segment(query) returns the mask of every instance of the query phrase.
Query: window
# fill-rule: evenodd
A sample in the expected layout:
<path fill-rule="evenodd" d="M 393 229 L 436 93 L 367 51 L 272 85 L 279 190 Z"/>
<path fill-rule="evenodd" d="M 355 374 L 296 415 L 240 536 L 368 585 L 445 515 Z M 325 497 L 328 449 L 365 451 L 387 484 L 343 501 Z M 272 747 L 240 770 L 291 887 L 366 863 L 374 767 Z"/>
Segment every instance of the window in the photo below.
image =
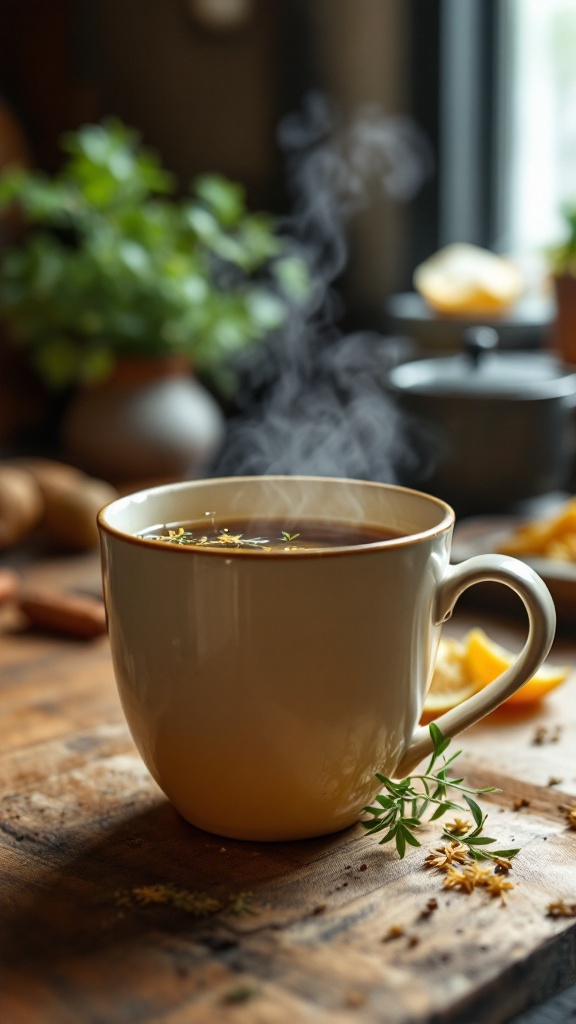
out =
<path fill-rule="evenodd" d="M 500 131 L 498 217 L 501 226 L 500 247 L 514 254 L 528 270 L 538 271 L 542 266 L 544 249 L 562 237 L 562 204 L 576 202 L 576 2 L 568 0 L 500 0 L 502 29 L 500 57 L 502 104 Z"/>

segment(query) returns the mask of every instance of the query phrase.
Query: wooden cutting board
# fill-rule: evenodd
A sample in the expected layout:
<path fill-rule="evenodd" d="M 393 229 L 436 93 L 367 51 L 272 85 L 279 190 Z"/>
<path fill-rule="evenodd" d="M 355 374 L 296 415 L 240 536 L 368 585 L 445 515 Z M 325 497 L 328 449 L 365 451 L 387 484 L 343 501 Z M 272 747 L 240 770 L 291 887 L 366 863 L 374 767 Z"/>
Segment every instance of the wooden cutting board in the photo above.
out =
<path fill-rule="evenodd" d="M 8 1024 L 128 1024 L 232 1021 L 253 1024 L 308 1022 L 500 1022 L 575 980 L 575 919 L 549 917 L 546 907 L 553 902 L 576 903 L 576 837 L 559 805 L 576 802 L 576 675 L 529 718 L 494 716 L 462 737 L 461 769 L 470 783 L 502 788 L 482 802 L 489 813 L 490 832 L 505 846 L 522 846 L 509 878 L 517 883 L 504 904 L 479 889 L 469 894 L 442 889 L 442 875 L 424 866 L 424 859 L 440 830 L 431 825 L 420 849 L 410 849 L 404 861 L 356 827 L 334 836 L 299 843 L 261 844 L 230 841 L 193 829 L 176 814 L 147 774 L 127 733 L 116 692 L 106 638 L 89 643 L 23 631 L 17 616 L 5 609 L 0 617 L 0 901 L 0 1019 Z M 97 562 L 90 558 L 32 567 L 27 573 L 35 580 L 95 588 L 98 578 Z M 454 636 L 473 624 L 482 624 L 496 640 L 514 642 L 523 630 L 515 623 L 465 610 L 449 626 Z M 560 637 L 553 657 L 576 666 L 576 642 Z"/>

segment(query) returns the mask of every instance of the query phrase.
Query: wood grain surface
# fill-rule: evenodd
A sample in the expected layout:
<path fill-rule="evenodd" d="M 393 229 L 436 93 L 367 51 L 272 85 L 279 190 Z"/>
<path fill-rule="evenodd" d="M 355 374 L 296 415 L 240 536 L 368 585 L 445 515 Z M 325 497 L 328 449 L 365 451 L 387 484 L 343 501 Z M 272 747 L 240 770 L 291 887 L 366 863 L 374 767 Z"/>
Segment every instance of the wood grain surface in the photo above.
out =
<path fill-rule="evenodd" d="M 226 1021 L 241 1024 L 294 1024 L 298 1022 L 456 1022 L 498 1024 L 575 980 L 575 919 L 547 916 L 550 901 L 576 902 L 576 831 L 570 829 L 561 805 L 576 801 L 576 675 L 527 718 L 498 713 L 461 737 L 462 769 L 470 783 L 499 786 L 502 791 L 483 799 L 492 833 L 504 846 L 521 845 L 510 878 L 518 883 L 503 904 L 479 889 L 468 895 L 442 888 L 442 875 L 424 867 L 424 857 L 440 835 L 438 825 L 428 827 L 422 849 L 410 849 L 404 861 L 356 827 L 334 836 L 297 843 L 261 844 L 232 841 L 203 833 L 184 822 L 167 802 L 142 765 L 125 726 L 114 683 L 107 638 L 79 641 L 28 629 L 11 606 L 0 609 L 0 1016 L 2 1024 L 189 1024 Z M 29 583 L 66 586 L 91 592 L 99 588 L 98 559 L 83 557 L 19 567 Z M 479 623 L 500 642 L 517 643 L 525 626 L 466 607 L 447 628 L 454 636 Z M 576 644 L 571 636 L 558 635 L 553 660 L 576 664 Z"/>

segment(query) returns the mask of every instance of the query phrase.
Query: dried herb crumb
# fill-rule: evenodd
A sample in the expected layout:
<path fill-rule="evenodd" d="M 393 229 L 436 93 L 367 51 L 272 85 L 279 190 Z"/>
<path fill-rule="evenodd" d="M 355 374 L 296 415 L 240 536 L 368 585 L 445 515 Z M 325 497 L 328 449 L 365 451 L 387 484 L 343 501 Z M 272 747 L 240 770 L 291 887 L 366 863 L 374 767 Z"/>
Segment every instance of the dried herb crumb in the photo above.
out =
<path fill-rule="evenodd" d="M 312 911 L 312 916 L 318 916 L 324 913 L 327 906 L 324 902 L 324 904 L 319 904 L 314 907 Z"/>
<path fill-rule="evenodd" d="M 382 940 L 384 942 L 392 941 L 401 937 L 405 934 L 404 928 L 402 926 L 394 924 L 395 925 L 391 925 L 387 933 Z"/>
<path fill-rule="evenodd" d="M 562 778 L 554 776 L 550 776 L 547 783 L 547 787 L 551 787 L 562 784 L 564 780 Z"/>
<path fill-rule="evenodd" d="M 425 919 L 429 918 L 438 907 L 438 903 L 436 898 L 430 898 L 427 902 L 426 906 L 419 914 L 419 919 Z"/>
<path fill-rule="evenodd" d="M 502 857 L 494 857 L 495 866 L 494 870 L 496 874 L 508 874 L 512 867 L 512 863 L 508 858 Z"/>
<path fill-rule="evenodd" d="M 564 900 L 557 900 L 547 904 L 547 916 L 556 918 L 559 917 L 576 917 L 576 903 L 567 904 Z"/>
<path fill-rule="evenodd" d="M 512 806 L 514 811 L 518 811 L 522 809 L 530 806 L 530 800 L 523 797 L 514 800 Z"/>
<path fill-rule="evenodd" d="M 171 887 L 160 884 L 154 885 L 141 886 L 132 889 L 132 893 L 136 901 L 141 905 L 154 904 L 166 904 L 172 901 L 172 892 Z"/>
<path fill-rule="evenodd" d="M 570 805 L 562 804 L 558 807 L 564 814 L 566 818 L 568 825 L 571 829 L 576 829 L 576 805 Z"/>
<path fill-rule="evenodd" d="M 227 909 L 239 916 L 246 914 L 256 914 L 259 908 L 253 893 L 249 891 L 242 891 L 230 897 L 230 903 Z"/>
<path fill-rule="evenodd" d="M 125 907 L 130 907 L 132 904 L 129 893 L 124 890 L 116 890 L 113 895 L 115 904 L 118 908 Z"/>
<path fill-rule="evenodd" d="M 125 845 L 130 848 L 141 848 L 144 844 L 144 839 L 140 836 L 134 836 L 126 839 Z"/>
<path fill-rule="evenodd" d="M 358 990 L 352 990 L 345 995 L 345 1005 L 350 1008 L 357 1008 L 365 1005 L 366 1001 L 366 995 Z"/>
<path fill-rule="evenodd" d="M 540 745 L 558 742 L 562 731 L 560 725 L 556 725 L 554 728 L 543 726 L 539 726 L 535 731 L 532 741 L 533 745 Z"/>
<path fill-rule="evenodd" d="M 256 986 L 248 984 L 239 984 L 228 990 L 222 996 L 221 1002 L 225 1004 L 232 1005 L 242 1004 L 247 1002 L 258 994 L 259 990 Z"/>
<path fill-rule="evenodd" d="M 130 890 L 118 891 L 114 894 L 116 905 L 120 907 L 149 906 L 155 905 L 168 906 L 187 913 L 196 918 L 202 918 L 210 916 L 223 909 L 222 902 L 208 894 L 177 887 L 171 883 L 156 883 L 134 887 Z"/>
<path fill-rule="evenodd" d="M 420 941 L 420 940 L 419 936 L 413 934 L 409 936 L 408 941 L 408 948 L 412 948 L 418 945 Z"/>

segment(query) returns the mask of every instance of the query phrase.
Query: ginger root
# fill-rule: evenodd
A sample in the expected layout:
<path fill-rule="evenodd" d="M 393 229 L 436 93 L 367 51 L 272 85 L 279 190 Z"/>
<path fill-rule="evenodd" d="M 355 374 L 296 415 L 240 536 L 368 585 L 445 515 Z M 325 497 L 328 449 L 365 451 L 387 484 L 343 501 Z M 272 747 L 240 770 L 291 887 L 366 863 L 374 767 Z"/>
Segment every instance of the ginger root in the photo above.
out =
<path fill-rule="evenodd" d="M 118 493 L 114 487 L 105 481 L 96 479 L 67 464 L 44 458 L 24 458 L 0 463 L 0 548 L 15 545 L 35 528 L 50 548 L 65 552 L 80 552 L 90 550 L 98 546 L 97 513 L 103 506 L 117 497 Z M 7 496 L 3 502 L 2 479 Z"/>

